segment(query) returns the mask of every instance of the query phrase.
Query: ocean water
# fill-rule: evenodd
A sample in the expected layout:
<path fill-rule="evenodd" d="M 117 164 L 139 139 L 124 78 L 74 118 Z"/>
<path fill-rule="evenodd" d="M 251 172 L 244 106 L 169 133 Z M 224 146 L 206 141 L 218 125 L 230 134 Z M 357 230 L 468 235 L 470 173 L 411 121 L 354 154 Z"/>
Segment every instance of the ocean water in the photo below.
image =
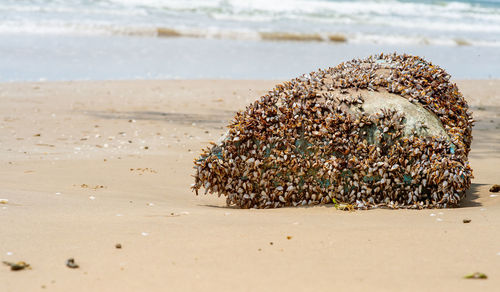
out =
<path fill-rule="evenodd" d="M 446 69 L 456 78 L 500 78 L 500 1 L 489 0 L 451 1 L 412 1 L 380 0 L 376 1 L 308 0 L 79 0 L 0 0 L 0 81 L 51 80 L 162 79 L 230 78 L 235 79 L 286 79 L 322 67 L 334 66 L 341 61 L 383 52 L 395 52 L 421 55 Z"/>

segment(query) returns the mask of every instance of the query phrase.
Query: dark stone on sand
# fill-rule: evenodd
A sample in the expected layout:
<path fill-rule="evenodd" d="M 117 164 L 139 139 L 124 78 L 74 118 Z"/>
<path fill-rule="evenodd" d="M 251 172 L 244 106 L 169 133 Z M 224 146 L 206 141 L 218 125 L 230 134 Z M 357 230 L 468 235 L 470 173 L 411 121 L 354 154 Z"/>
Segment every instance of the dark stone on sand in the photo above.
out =
<path fill-rule="evenodd" d="M 494 184 L 490 189 L 489 191 L 492 192 L 500 192 L 500 185 L 496 184 Z"/>

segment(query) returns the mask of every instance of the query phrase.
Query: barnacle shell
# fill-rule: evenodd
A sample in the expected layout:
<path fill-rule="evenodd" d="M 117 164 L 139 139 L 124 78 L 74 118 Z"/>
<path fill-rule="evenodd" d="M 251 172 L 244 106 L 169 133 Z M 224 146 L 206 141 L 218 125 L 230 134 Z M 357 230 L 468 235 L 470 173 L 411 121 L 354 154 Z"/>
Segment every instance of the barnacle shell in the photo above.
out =
<path fill-rule="evenodd" d="M 205 191 L 226 196 L 227 204 L 245 208 L 267 208 L 332 203 L 350 204 L 357 208 L 366 208 L 384 206 L 392 208 L 424 208 L 457 206 L 470 185 L 472 173 L 467 157 L 471 146 L 473 120 L 465 100 L 455 84 L 449 81 L 450 77 L 444 70 L 418 57 L 392 54 L 388 55 L 381 54 L 361 60 L 352 60 L 331 68 L 310 73 L 279 85 L 235 116 L 226 135 L 217 143 L 206 149 L 195 162 L 195 181 L 193 188 L 196 192 L 203 187 Z"/>

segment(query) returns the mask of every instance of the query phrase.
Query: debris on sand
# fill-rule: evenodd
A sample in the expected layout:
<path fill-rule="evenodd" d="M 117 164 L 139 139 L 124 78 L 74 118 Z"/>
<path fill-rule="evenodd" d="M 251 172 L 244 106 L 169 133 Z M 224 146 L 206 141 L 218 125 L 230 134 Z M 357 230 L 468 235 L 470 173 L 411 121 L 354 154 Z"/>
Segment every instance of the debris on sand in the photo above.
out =
<path fill-rule="evenodd" d="M 18 271 L 26 269 L 31 269 L 30 265 L 27 263 L 23 261 L 20 261 L 16 263 L 11 262 L 3 261 L 4 264 L 11 267 L 9 268 L 13 271 Z"/>
<path fill-rule="evenodd" d="M 444 70 L 419 57 L 393 54 L 387 55 L 381 54 L 364 59 L 348 61 L 335 67 L 306 74 L 279 85 L 235 115 L 225 136 L 202 152 L 201 156 L 195 160 L 195 182 L 192 188 L 196 193 L 203 187 L 205 192 L 225 196 L 227 205 L 243 208 L 271 208 L 323 204 L 335 204 L 349 210 L 381 207 L 422 209 L 457 207 L 471 183 L 472 171 L 468 161 L 474 121 L 466 100 Z"/>
<path fill-rule="evenodd" d="M 74 269 L 79 268 L 79 265 L 75 263 L 75 262 L 74 258 L 70 258 L 66 261 L 66 265 L 69 269 L 70 268 Z"/>
<path fill-rule="evenodd" d="M 476 273 L 469 274 L 463 277 L 466 279 L 486 279 L 488 278 L 486 274 L 478 272 L 474 272 Z"/>

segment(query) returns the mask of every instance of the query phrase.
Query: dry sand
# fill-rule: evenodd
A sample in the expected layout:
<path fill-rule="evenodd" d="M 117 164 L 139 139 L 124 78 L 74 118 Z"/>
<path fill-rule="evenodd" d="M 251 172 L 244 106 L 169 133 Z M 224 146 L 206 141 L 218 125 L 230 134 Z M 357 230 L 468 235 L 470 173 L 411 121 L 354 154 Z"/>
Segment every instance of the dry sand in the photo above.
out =
<path fill-rule="evenodd" d="M 217 140 L 233 113 L 272 88 L 274 81 L 115 81 L 109 82 L 17 83 L 0 85 L 0 199 L 8 199 L 7 204 L 0 204 L 0 261 L 27 261 L 33 269 L 15 272 L 0 264 L 0 291 L 348 291 L 500 291 L 500 197 L 492 197 L 488 190 L 491 185 L 500 182 L 500 81 L 462 81 L 457 83 L 472 106 L 477 121 L 470 160 L 476 176 L 462 208 L 434 210 L 378 210 L 347 212 L 324 206 L 267 210 L 242 210 L 225 207 L 225 199 L 214 196 L 195 196 L 190 190 L 193 160 L 210 141 Z M 463 275 L 480 271 L 488 275 L 488 280 L 466 280 Z M 70 269 L 64 264 L 72 256 L 80 269 Z M 471 223 L 463 224 L 465 218 L 472 219 Z"/>

